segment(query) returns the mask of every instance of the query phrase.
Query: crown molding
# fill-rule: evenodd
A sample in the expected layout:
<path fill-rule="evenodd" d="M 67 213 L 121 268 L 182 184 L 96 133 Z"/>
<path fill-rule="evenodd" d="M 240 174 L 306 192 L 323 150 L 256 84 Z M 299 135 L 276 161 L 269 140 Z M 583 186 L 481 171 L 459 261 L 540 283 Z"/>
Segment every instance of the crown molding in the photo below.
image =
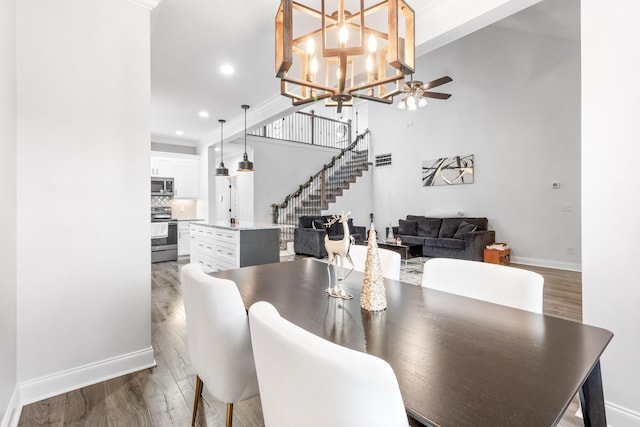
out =
<path fill-rule="evenodd" d="M 126 1 L 149 10 L 152 10 L 159 4 L 161 0 L 124 0 Z"/>

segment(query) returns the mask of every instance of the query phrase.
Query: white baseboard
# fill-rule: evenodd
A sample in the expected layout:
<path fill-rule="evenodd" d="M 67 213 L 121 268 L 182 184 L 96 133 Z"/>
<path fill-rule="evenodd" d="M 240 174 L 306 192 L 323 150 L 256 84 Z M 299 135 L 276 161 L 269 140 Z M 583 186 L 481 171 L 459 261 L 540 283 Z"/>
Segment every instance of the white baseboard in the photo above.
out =
<path fill-rule="evenodd" d="M 510 259 L 511 263 L 542 267 L 549 268 L 572 271 L 580 272 L 582 271 L 580 263 L 571 263 L 551 260 L 530 258 L 524 257 L 516 257 L 512 256 Z"/>
<path fill-rule="evenodd" d="M 20 416 L 22 406 L 20 405 L 20 401 L 19 397 L 20 395 L 18 386 L 16 386 L 13 392 L 10 400 L 3 417 L 0 421 L 0 427 L 16 427 L 18 424 Z"/>
<path fill-rule="evenodd" d="M 610 402 L 605 402 L 607 418 L 607 423 L 609 427 L 640 427 L 640 413 L 634 411 Z"/>
<path fill-rule="evenodd" d="M 144 369 L 155 366 L 154 352 L 152 346 L 145 349 L 107 359 L 25 382 L 19 383 L 20 393 L 20 402 L 22 406 L 73 390 Z"/>

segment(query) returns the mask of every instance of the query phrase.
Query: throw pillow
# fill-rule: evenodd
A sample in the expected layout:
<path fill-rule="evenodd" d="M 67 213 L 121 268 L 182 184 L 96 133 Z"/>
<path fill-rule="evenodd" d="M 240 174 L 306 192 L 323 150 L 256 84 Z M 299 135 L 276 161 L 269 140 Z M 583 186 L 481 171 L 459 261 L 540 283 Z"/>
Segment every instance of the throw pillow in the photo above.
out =
<path fill-rule="evenodd" d="M 432 237 L 437 238 L 442 220 L 439 218 L 426 218 L 422 217 L 417 220 L 417 235 L 425 237 Z"/>
<path fill-rule="evenodd" d="M 464 239 L 465 234 L 475 231 L 477 229 L 477 225 L 471 224 L 465 221 L 462 221 L 453 237 L 453 238 L 458 239 Z"/>
<path fill-rule="evenodd" d="M 398 234 L 401 235 L 417 235 L 417 221 L 409 220 L 404 220 L 400 219 L 399 222 L 399 227 Z"/>
<path fill-rule="evenodd" d="M 325 228 L 324 224 L 323 224 L 322 220 L 318 219 L 312 221 L 312 228 L 315 229 L 320 229 L 324 230 Z"/>

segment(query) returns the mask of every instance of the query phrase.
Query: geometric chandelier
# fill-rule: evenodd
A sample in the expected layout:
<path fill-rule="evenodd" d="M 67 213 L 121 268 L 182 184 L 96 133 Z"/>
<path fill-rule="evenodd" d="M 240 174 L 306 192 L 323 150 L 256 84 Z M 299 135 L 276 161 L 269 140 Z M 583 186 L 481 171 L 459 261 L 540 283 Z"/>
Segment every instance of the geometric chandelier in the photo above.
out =
<path fill-rule="evenodd" d="M 292 99 L 293 105 L 300 105 L 324 99 L 327 106 L 336 106 L 340 113 L 343 106 L 353 106 L 353 97 L 391 104 L 394 96 L 402 93 L 405 75 L 414 73 L 415 62 L 415 33 L 414 10 L 403 0 L 322 0 L 320 11 L 294 0 L 281 0 L 276 19 L 276 49 L 275 53 L 276 77 L 281 78 L 281 94 Z M 317 8 L 317 0 L 313 4 Z"/>

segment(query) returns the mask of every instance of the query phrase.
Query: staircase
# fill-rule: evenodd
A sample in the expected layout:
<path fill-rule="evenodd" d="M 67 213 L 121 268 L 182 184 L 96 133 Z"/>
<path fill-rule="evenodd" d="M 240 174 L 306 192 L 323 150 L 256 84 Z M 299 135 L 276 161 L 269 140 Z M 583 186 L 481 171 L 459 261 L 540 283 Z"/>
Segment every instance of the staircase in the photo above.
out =
<path fill-rule="evenodd" d="M 322 210 L 328 209 L 329 204 L 335 202 L 338 197 L 342 196 L 344 191 L 350 188 L 351 184 L 356 182 L 370 166 L 369 159 L 369 140 L 370 134 L 367 129 L 362 135 L 358 135 L 354 141 L 330 159 L 327 164 L 304 183 L 300 185 L 297 190 L 285 197 L 283 202 L 272 205 L 273 223 L 281 225 L 281 248 L 286 249 L 287 243 L 293 241 L 293 233 L 298 224 L 298 217 L 304 215 L 320 215 Z"/>

